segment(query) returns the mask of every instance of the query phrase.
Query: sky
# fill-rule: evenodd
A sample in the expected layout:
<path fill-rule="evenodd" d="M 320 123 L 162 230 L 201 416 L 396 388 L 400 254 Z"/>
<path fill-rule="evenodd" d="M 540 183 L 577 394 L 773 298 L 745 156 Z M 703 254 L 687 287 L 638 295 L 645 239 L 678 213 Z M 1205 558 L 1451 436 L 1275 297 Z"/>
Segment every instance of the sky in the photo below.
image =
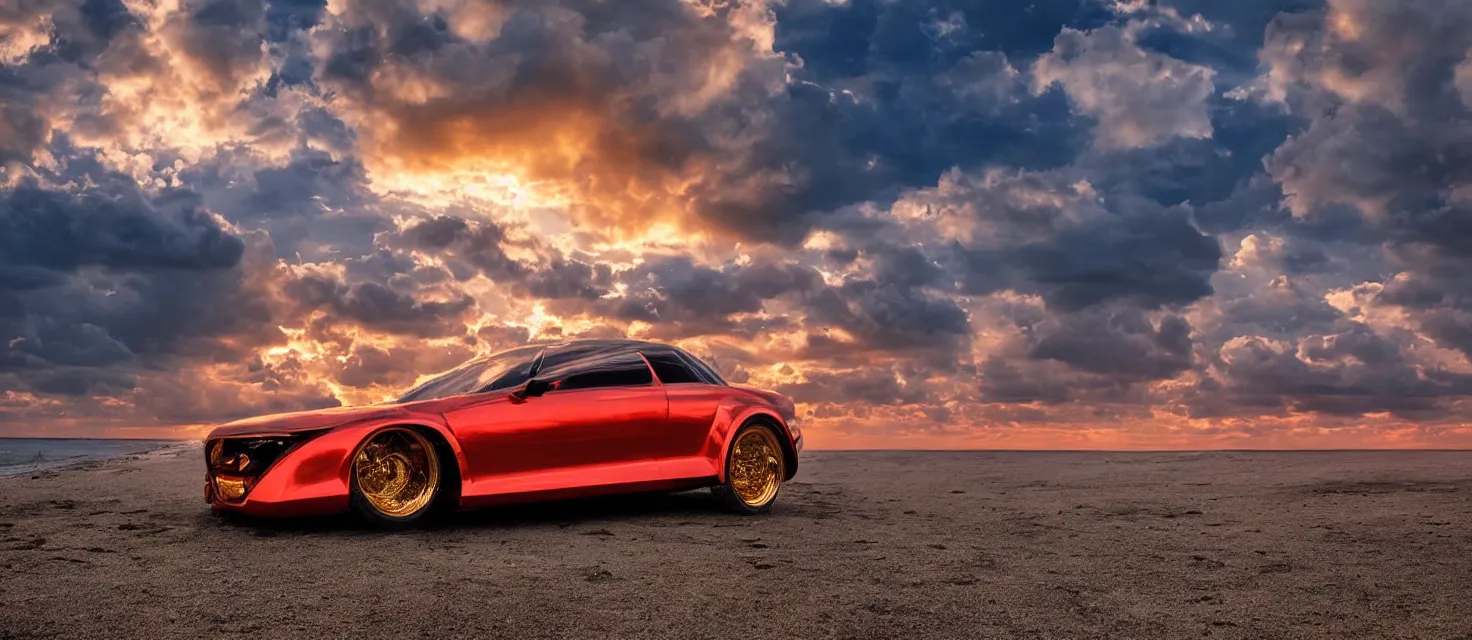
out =
<path fill-rule="evenodd" d="M 19 0 L 0 7 L 0 436 L 195 437 L 214 424 L 247 416 L 382 401 L 472 356 L 534 342 L 623 336 L 675 343 L 708 360 L 731 381 L 777 390 L 797 400 L 810 447 L 1124 449 L 1472 447 L 1472 3 L 1459 0 L 1206 1 L 565 0 Z"/>

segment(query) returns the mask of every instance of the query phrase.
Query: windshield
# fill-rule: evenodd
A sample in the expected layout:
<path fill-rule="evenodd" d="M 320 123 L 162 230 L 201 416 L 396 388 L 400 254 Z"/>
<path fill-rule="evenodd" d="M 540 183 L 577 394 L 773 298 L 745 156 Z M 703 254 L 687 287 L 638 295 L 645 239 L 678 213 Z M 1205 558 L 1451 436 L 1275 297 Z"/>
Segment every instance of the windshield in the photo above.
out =
<path fill-rule="evenodd" d="M 532 364 L 544 347 L 538 346 L 528 346 L 488 356 L 477 357 L 451 370 L 438 375 L 412 389 L 398 399 L 399 403 L 443 398 L 467 393 L 508 388 L 521 384 L 528 379 Z"/>

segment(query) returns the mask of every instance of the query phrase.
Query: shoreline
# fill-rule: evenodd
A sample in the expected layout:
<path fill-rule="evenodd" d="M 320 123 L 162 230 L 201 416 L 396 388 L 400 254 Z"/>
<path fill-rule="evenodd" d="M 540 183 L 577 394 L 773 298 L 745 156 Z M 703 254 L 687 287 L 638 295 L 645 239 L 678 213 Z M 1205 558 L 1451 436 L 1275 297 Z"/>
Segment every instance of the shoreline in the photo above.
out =
<path fill-rule="evenodd" d="M 46 441 L 61 440 L 72 441 L 127 442 L 147 442 L 156 445 L 137 450 L 112 452 L 84 453 L 53 459 L 43 459 L 39 461 L 17 463 L 0 467 L 0 479 L 18 477 L 30 475 L 34 479 L 43 474 L 67 471 L 83 468 L 91 464 L 128 459 L 141 459 L 148 456 L 157 455 L 173 450 L 182 450 L 201 445 L 201 440 L 112 439 L 108 438 L 68 438 L 64 439 L 44 438 L 6 438 L 7 440 Z"/>
<path fill-rule="evenodd" d="M 162 438 L 90 437 L 85 436 L 75 437 L 51 437 L 29 436 L 12 436 L 0 435 L 0 441 L 9 440 L 41 440 L 64 441 L 144 441 L 167 442 L 185 442 L 199 439 L 181 438 Z"/>

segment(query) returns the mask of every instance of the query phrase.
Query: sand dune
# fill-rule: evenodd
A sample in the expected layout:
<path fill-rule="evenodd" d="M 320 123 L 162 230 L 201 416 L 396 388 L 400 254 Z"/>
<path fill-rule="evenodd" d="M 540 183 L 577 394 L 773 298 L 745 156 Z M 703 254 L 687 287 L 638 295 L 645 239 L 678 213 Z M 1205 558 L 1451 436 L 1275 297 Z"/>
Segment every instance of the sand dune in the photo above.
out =
<path fill-rule="evenodd" d="M 385 535 L 341 520 L 268 524 L 217 520 L 202 503 L 199 458 L 192 450 L 0 480 L 0 638 L 332 637 L 905 638 L 921 637 L 1158 638 L 1472 637 L 1472 452 L 1189 453 L 811 453 L 769 517 L 744 518 L 720 513 L 705 492 L 585 501 L 471 513 L 432 530 Z"/>

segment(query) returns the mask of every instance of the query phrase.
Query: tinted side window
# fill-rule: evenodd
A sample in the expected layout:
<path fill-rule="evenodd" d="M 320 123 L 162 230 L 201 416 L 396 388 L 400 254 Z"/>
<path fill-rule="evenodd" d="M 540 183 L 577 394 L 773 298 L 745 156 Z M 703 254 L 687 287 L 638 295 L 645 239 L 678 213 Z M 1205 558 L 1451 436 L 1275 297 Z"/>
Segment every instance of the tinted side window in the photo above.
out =
<path fill-rule="evenodd" d="M 622 354 L 590 358 L 567 368 L 567 373 L 560 377 L 556 390 L 563 390 L 626 386 L 641 386 L 653 384 L 653 376 L 645 362 L 637 353 L 628 352 Z"/>
<path fill-rule="evenodd" d="M 526 382 L 530 377 L 532 362 L 527 362 L 521 364 L 497 378 L 485 387 L 485 390 L 497 390 L 510 388 L 518 386 Z"/>
<path fill-rule="evenodd" d="M 660 381 L 665 384 L 694 383 L 705 382 L 691 368 L 672 353 L 652 352 L 646 352 L 645 355 Z"/>
<path fill-rule="evenodd" d="M 687 352 L 679 351 L 678 354 L 696 373 L 700 377 L 710 384 L 719 385 L 725 385 L 725 382 L 715 371 L 702 361 Z"/>

